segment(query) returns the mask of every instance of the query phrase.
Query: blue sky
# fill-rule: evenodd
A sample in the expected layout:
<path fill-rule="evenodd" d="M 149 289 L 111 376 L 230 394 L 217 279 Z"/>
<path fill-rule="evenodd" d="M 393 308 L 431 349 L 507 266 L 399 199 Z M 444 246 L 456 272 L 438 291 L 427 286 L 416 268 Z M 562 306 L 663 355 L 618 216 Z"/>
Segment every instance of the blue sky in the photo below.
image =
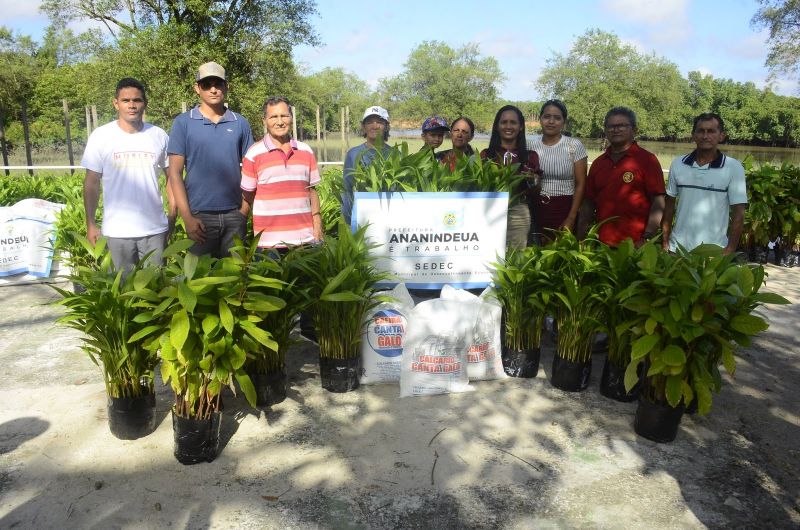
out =
<path fill-rule="evenodd" d="M 759 5 L 755 0 L 588 0 L 568 1 L 509 0 L 498 2 L 464 0 L 460 2 L 408 0 L 404 2 L 329 0 L 318 0 L 319 15 L 311 19 L 324 44 L 317 48 L 302 46 L 295 50 L 295 59 L 307 74 L 326 67 L 342 67 L 354 73 L 374 87 L 379 79 L 399 74 L 411 50 L 425 40 L 440 40 L 455 48 L 470 42 L 478 43 L 484 56 L 495 56 L 507 78 L 501 89 L 501 96 L 515 100 L 534 100 L 540 97 L 533 85 L 546 61 L 556 53 L 567 53 L 575 39 L 592 27 L 612 32 L 644 53 L 653 53 L 676 63 L 683 76 L 693 70 L 741 82 L 752 81 L 759 87 L 765 87 L 768 71 L 763 65 L 767 52 L 765 31 L 752 29 L 749 22 Z M 1 24 L 21 33 L 39 37 L 48 21 L 37 12 L 38 0 L 0 0 Z M 777 79 L 772 88 L 779 94 L 796 95 L 798 84 L 795 80 Z"/>

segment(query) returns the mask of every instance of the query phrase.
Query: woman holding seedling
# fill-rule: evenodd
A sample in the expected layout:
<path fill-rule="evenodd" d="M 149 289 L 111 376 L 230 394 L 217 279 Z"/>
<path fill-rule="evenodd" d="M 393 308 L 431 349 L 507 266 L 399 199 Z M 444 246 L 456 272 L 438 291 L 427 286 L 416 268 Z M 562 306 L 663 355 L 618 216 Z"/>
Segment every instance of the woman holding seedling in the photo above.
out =
<path fill-rule="evenodd" d="M 462 155 L 467 157 L 474 156 L 475 152 L 469 143 L 474 137 L 475 126 L 472 120 L 466 117 L 460 117 L 452 122 L 450 130 L 452 149 L 446 150 L 435 154 L 436 159 L 444 164 L 448 164 L 451 170 L 454 170 L 458 156 Z"/>
<path fill-rule="evenodd" d="M 533 220 L 534 230 L 548 239 L 552 234 L 551 230 L 564 229 L 574 230 L 577 216 L 583 197 L 587 171 L 587 152 L 580 141 L 563 134 L 568 112 L 564 103 L 556 99 L 550 99 L 543 104 L 540 111 L 540 122 L 543 133 L 534 138 L 531 145 L 538 155 L 543 171 L 541 182 L 541 193 L 533 198 Z"/>
<path fill-rule="evenodd" d="M 493 124 L 489 147 L 480 153 L 481 159 L 494 161 L 502 165 L 520 164 L 518 171 L 527 177 L 521 189 L 513 190 L 513 196 L 509 202 L 507 226 L 507 246 L 511 248 L 523 248 L 527 246 L 531 222 L 530 206 L 534 197 L 539 191 L 538 179 L 542 172 L 540 168 L 538 155 L 534 150 L 527 150 L 524 117 L 520 109 L 512 105 L 506 105 L 497 112 Z"/>

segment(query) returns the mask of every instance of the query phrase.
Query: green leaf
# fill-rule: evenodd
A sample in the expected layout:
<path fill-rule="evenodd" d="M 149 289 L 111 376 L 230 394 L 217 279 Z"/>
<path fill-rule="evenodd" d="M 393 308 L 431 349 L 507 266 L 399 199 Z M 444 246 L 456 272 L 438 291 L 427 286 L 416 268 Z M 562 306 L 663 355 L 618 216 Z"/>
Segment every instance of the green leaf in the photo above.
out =
<path fill-rule="evenodd" d="M 184 239 L 175 242 L 168 246 L 162 253 L 162 258 L 165 259 L 170 258 L 183 252 L 190 248 L 194 245 L 194 241 L 190 239 Z"/>
<path fill-rule="evenodd" d="M 205 335 L 211 335 L 216 329 L 219 325 L 220 319 L 217 315 L 209 314 L 203 319 L 202 324 L 202 328 Z"/>
<path fill-rule="evenodd" d="M 162 362 L 160 370 L 162 380 L 165 384 L 170 381 L 174 373 L 173 366 L 170 362 Z M 175 382 L 173 379 L 173 389 L 175 386 Z"/>
<path fill-rule="evenodd" d="M 751 294 L 753 290 L 754 280 L 754 276 L 748 265 L 738 266 L 738 286 L 743 294 L 746 296 Z"/>
<path fill-rule="evenodd" d="M 212 285 L 216 285 L 235 282 L 237 282 L 241 279 L 237 276 L 207 276 L 204 277 L 193 279 L 188 282 L 189 286 L 193 288 L 196 287 L 203 287 Z"/>
<path fill-rule="evenodd" d="M 191 280 L 193 277 L 196 270 L 199 258 L 193 253 L 189 252 L 184 255 L 184 261 L 183 266 L 184 274 L 187 280 Z"/>
<path fill-rule="evenodd" d="M 319 300 L 330 302 L 358 302 L 362 300 L 362 297 L 354 293 L 347 291 L 349 292 L 343 292 L 330 294 L 321 296 Z"/>
<path fill-rule="evenodd" d="M 182 282 L 178 284 L 178 298 L 180 303 L 188 313 L 193 313 L 197 302 L 197 295 L 184 283 Z"/>
<path fill-rule="evenodd" d="M 676 322 L 680 322 L 683 314 L 680 305 L 678 301 L 673 298 L 669 303 L 670 312 L 673 318 Z"/>
<path fill-rule="evenodd" d="M 141 312 L 136 315 L 132 320 L 133 322 L 138 323 L 145 323 L 151 321 L 154 317 L 153 312 Z"/>
<path fill-rule="evenodd" d="M 699 385 L 695 385 L 694 389 L 696 398 L 698 403 L 698 412 L 702 415 L 706 415 L 711 410 L 712 400 L 712 396 L 710 390 L 705 385 L 701 384 Z"/>
<path fill-rule="evenodd" d="M 703 317 L 703 308 L 700 303 L 696 303 L 692 308 L 691 315 L 691 319 L 695 322 L 700 322 Z"/>
<path fill-rule="evenodd" d="M 244 349 L 234 344 L 231 349 L 230 354 L 231 364 L 233 368 L 237 370 L 243 366 L 247 359 L 247 355 Z"/>
<path fill-rule="evenodd" d="M 253 384 L 248 375 L 243 370 L 237 370 L 234 375 L 251 408 L 256 406 L 256 392 Z"/>
<path fill-rule="evenodd" d="M 286 302 L 282 299 L 277 297 L 264 295 L 260 295 L 257 297 L 250 297 L 243 305 L 244 308 L 249 311 L 268 312 L 276 311 L 282 309 L 286 306 Z"/>
<path fill-rule="evenodd" d="M 761 318 L 754 315 L 737 315 L 732 318 L 730 322 L 731 329 L 747 335 L 753 335 L 766 330 L 770 326 Z"/>
<path fill-rule="evenodd" d="M 183 309 L 181 309 L 172 316 L 170 327 L 170 343 L 176 350 L 180 351 L 187 339 L 189 331 L 189 320 L 187 312 Z"/>
<path fill-rule="evenodd" d="M 152 325 L 144 328 L 135 333 L 128 339 L 127 343 L 129 344 L 134 343 L 151 334 L 162 329 L 162 326 L 158 325 Z"/>
<path fill-rule="evenodd" d="M 639 380 L 638 372 L 638 368 L 641 363 L 641 360 L 637 360 L 635 361 L 631 361 L 626 368 L 624 377 L 624 381 L 626 392 L 630 392 Z"/>
<path fill-rule="evenodd" d="M 174 361 L 177 359 L 176 352 L 172 345 L 169 341 L 161 341 L 161 348 L 159 354 L 163 361 Z M 166 364 L 165 362 L 161 364 Z"/>
<path fill-rule="evenodd" d="M 683 392 L 682 393 L 684 378 L 675 374 L 667 377 L 665 389 L 667 400 L 670 406 L 676 407 L 680 404 Z"/>
<path fill-rule="evenodd" d="M 200 369 L 207 373 L 210 372 L 212 361 L 213 359 L 211 355 L 206 355 L 199 361 L 198 365 Z"/>
<path fill-rule="evenodd" d="M 349 265 L 341 270 L 335 277 L 330 280 L 323 290 L 321 294 L 324 296 L 332 292 L 339 287 L 348 276 L 352 273 L 354 269 L 354 265 Z"/>
<path fill-rule="evenodd" d="M 731 376 L 735 375 L 736 363 L 735 357 L 731 348 L 724 348 L 722 351 L 722 361 L 724 366 L 726 370 Z"/>
<path fill-rule="evenodd" d="M 654 332 L 656 328 L 658 323 L 652 318 L 648 318 L 645 323 L 645 330 L 648 335 L 652 335 Z"/>
<path fill-rule="evenodd" d="M 148 267 L 143 269 L 137 270 L 134 275 L 133 285 L 135 290 L 140 290 L 147 286 L 149 283 L 158 272 L 155 268 Z"/>
<path fill-rule="evenodd" d="M 753 300 L 757 302 L 772 304 L 790 304 L 791 302 L 787 299 L 777 294 L 768 292 L 758 293 L 753 296 Z"/>
<path fill-rule="evenodd" d="M 683 349 L 676 345 L 669 345 L 662 350 L 662 359 L 665 365 L 676 367 L 680 367 L 686 364 L 686 356 Z"/>
<path fill-rule="evenodd" d="M 265 331 L 249 321 L 242 321 L 240 324 L 241 328 L 249 335 L 258 342 L 274 351 L 278 352 L 278 344 L 273 340 L 272 336 L 269 332 Z"/>
<path fill-rule="evenodd" d="M 654 271 L 658 258 L 658 251 L 653 244 L 647 244 L 642 247 L 641 259 L 639 262 L 639 266 L 643 269 L 647 271 Z"/>
<path fill-rule="evenodd" d="M 645 373 L 646 377 L 651 377 L 658 374 L 661 374 L 666 367 L 666 366 L 660 358 L 660 357 L 656 360 L 652 361 L 648 370 L 646 374 Z"/>
<path fill-rule="evenodd" d="M 637 339 L 632 346 L 631 356 L 632 360 L 640 359 L 641 358 L 648 354 L 659 341 L 659 336 L 655 335 L 646 335 Z"/>
<path fill-rule="evenodd" d="M 227 303 L 222 299 L 220 299 L 218 304 L 219 310 L 219 314 L 220 320 L 223 326 L 229 333 L 233 333 L 234 327 L 234 322 L 233 315 Z"/>

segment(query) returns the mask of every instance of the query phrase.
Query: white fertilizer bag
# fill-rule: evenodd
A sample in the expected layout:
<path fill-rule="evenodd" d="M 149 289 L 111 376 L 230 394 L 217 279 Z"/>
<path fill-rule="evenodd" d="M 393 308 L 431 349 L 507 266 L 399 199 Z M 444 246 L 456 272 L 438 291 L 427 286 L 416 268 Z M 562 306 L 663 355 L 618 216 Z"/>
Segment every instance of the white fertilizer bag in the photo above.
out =
<path fill-rule="evenodd" d="M 404 341 L 400 384 L 402 397 L 411 396 L 462 392 L 471 390 L 467 374 L 466 351 L 472 340 L 472 335 L 478 304 L 466 304 L 460 301 L 435 299 L 419 303 L 411 312 Z"/>
<path fill-rule="evenodd" d="M 393 383 L 399 383 L 400 377 L 404 337 L 406 333 L 409 314 L 414 307 L 414 302 L 405 286 L 402 282 L 389 292 L 381 293 L 396 299 L 392 302 L 383 302 L 374 308 L 367 320 L 361 343 L 361 351 L 363 372 L 360 378 L 360 384 Z"/>
<path fill-rule="evenodd" d="M 470 380 L 489 380 L 506 378 L 502 363 L 501 323 L 502 309 L 500 304 L 492 294 L 491 288 L 487 287 L 479 297 L 465 290 L 459 289 L 446 285 L 441 292 L 442 299 L 459 301 L 466 304 L 477 304 L 477 308 L 473 331 L 473 339 L 467 350 L 467 373 Z"/>

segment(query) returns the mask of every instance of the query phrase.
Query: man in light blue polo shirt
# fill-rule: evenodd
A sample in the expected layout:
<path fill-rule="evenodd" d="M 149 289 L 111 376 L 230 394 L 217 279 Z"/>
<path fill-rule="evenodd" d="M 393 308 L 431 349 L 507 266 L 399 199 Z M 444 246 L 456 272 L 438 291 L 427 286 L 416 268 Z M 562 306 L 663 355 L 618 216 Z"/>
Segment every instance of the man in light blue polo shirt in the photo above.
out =
<path fill-rule="evenodd" d="M 692 137 L 697 147 L 692 153 L 675 159 L 671 164 L 666 192 L 666 203 L 662 221 L 663 243 L 664 250 L 675 251 L 679 245 L 690 250 L 704 243 L 717 245 L 723 248 L 724 255 L 735 252 L 743 229 L 745 208 L 747 203 L 745 172 L 740 162 L 720 152 L 717 146 L 726 138 L 723 119 L 716 113 L 704 113 L 694 119 Z"/>
<path fill-rule="evenodd" d="M 250 125 L 244 117 L 226 108 L 224 103 L 228 88 L 225 69 L 214 61 L 201 65 L 196 74 L 194 89 L 200 100 L 200 104 L 187 112 L 180 114 L 173 123 L 167 148 L 169 155 L 168 180 L 188 236 L 196 243 L 190 250 L 196 255 L 209 254 L 215 257 L 228 256 L 235 235 L 244 240 L 249 206 L 242 198 L 240 164 L 247 150 L 254 142 Z M 184 166 L 187 172 L 183 177 Z"/>

